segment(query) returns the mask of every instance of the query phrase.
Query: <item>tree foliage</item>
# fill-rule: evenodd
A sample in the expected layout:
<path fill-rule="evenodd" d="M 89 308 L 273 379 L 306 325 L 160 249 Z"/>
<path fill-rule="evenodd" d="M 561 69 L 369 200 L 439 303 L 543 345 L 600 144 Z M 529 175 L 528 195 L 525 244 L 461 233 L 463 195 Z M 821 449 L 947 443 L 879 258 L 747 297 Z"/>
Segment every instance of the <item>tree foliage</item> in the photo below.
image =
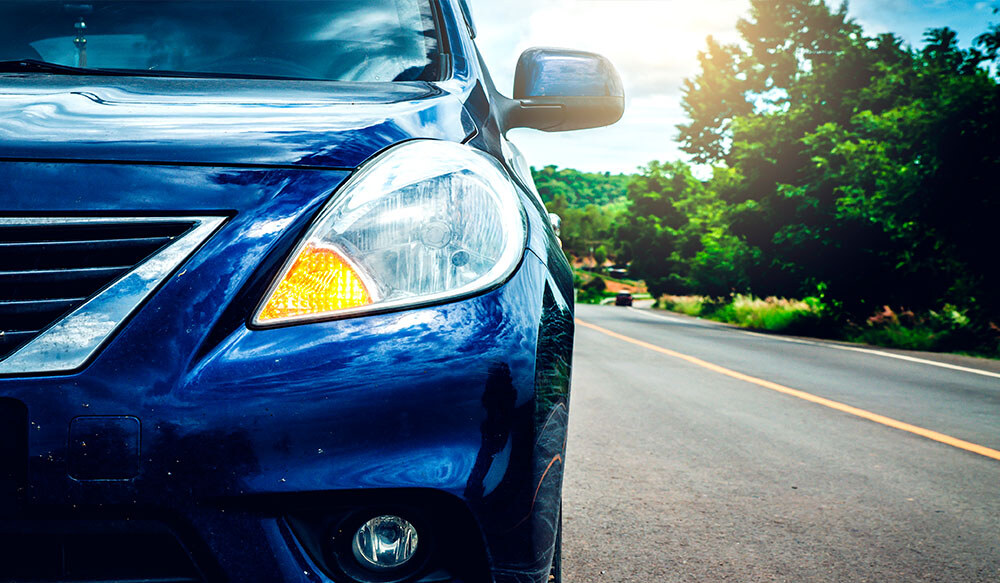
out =
<path fill-rule="evenodd" d="M 584 208 L 589 205 L 603 206 L 622 202 L 625 198 L 627 185 L 632 176 L 626 174 L 594 173 L 582 172 L 572 169 L 560 169 L 552 164 L 539 169 L 532 168 L 532 175 L 539 193 L 545 203 L 553 202 L 558 196 L 564 198 L 566 206 L 576 208 Z"/>
<path fill-rule="evenodd" d="M 570 169 L 559 169 L 552 165 L 539 169 L 531 168 L 536 186 L 548 210 L 559 215 L 562 220 L 562 241 L 566 251 L 577 256 L 589 256 L 603 245 L 606 258 L 615 247 L 615 226 L 624 211 L 627 185 L 631 179 L 631 175 L 604 173 L 588 173 Z"/>
<path fill-rule="evenodd" d="M 747 247 L 741 244 L 727 228 L 733 210 L 718 194 L 729 187 L 733 174 L 720 170 L 712 181 L 704 182 L 694 176 L 690 166 L 681 162 L 652 162 L 630 183 L 628 191 L 629 207 L 617 230 L 617 238 L 628 246 L 626 257 L 632 259 L 632 272 L 644 278 L 651 292 L 657 296 L 664 293 L 699 293 L 721 295 L 746 286 Z"/>
<path fill-rule="evenodd" d="M 820 288 L 849 314 L 864 315 L 885 304 L 930 310 L 947 303 L 966 307 L 981 323 L 1000 322 L 1000 270 L 996 270 L 997 222 L 1000 217 L 1000 88 L 994 73 L 1000 45 L 1000 27 L 993 25 L 964 50 L 955 32 L 947 28 L 927 30 L 921 47 L 911 49 L 893 34 L 870 36 L 848 16 L 845 4 L 835 9 L 822 0 L 752 0 L 749 16 L 738 24 L 742 41 L 727 46 L 710 39 L 700 58 L 701 72 L 685 83 L 683 104 L 690 121 L 679 126 L 682 147 L 695 161 L 716 167 L 710 181 L 696 181 L 683 164 L 651 164 L 629 189 L 629 214 L 621 230 L 631 238 L 636 268 L 664 291 L 718 293 L 726 288 L 766 295 L 808 295 Z"/>
<path fill-rule="evenodd" d="M 750 0 L 751 11 L 738 25 L 741 41 L 727 45 L 710 38 L 699 58 L 700 72 L 683 84 L 683 106 L 689 121 L 678 126 L 681 146 L 699 170 L 681 162 L 652 162 L 635 176 L 588 174 L 548 167 L 534 173 L 549 208 L 563 215 L 566 248 L 583 255 L 602 245 L 618 261 L 631 261 L 633 275 L 644 278 L 653 294 L 819 296 L 845 318 L 861 323 L 892 305 L 897 310 L 955 314 L 995 349 L 1000 333 L 1000 276 L 997 232 L 1000 215 L 1000 25 L 990 24 L 966 49 L 950 28 L 929 29 L 918 47 L 910 47 L 894 34 L 868 35 L 849 15 L 845 4 L 833 8 L 823 0 Z"/>

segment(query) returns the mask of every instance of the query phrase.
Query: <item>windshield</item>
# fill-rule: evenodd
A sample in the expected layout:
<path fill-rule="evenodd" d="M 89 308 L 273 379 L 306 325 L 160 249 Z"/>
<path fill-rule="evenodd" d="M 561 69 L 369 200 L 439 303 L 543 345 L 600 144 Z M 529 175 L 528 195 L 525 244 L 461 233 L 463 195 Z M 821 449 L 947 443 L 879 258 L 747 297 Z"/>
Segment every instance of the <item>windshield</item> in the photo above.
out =
<path fill-rule="evenodd" d="M 34 60 L 62 66 L 146 74 L 177 72 L 203 76 L 256 76 L 364 82 L 438 80 L 440 58 L 438 36 L 429 0 L 358 0 L 103 1 L 80 3 L 22 0 L 0 2 L 0 61 Z"/>

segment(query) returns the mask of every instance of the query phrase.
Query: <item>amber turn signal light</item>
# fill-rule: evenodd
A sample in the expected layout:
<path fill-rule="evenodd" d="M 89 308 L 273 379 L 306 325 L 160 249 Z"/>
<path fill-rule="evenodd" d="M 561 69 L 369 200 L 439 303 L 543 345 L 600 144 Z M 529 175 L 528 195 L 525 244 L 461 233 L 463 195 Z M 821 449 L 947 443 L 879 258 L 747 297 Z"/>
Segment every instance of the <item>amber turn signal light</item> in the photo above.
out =
<path fill-rule="evenodd" d="M 257 319 L 262 322 L 298 317 L 369 305 L 372 301 L 371 294 L 355 268 L 336 249 L 309 244 L 301 250 L 293 264 L 273 291 Z"/>

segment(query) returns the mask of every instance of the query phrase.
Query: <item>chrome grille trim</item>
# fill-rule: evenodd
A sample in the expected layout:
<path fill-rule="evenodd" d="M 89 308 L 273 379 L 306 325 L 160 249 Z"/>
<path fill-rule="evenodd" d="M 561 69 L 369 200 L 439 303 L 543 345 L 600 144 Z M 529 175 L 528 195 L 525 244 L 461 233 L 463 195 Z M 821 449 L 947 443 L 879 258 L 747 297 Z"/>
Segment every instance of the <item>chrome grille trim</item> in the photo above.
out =
<path fill-rule="evenodd" d="M 101 346 L 156 288 L 207 239 L 227 219 L 219 216 L 172 216 L 174 217 L 82 218 L 18 218 L 0 217 L 0 226 L 17 226 L 110 224 L 173 222 L 191 222 L 192 227 L 158 252 L 141 262 L 104 289 L 0 362 L 0 374 L 50 373 L 71 371 L 84 365 Z"/>

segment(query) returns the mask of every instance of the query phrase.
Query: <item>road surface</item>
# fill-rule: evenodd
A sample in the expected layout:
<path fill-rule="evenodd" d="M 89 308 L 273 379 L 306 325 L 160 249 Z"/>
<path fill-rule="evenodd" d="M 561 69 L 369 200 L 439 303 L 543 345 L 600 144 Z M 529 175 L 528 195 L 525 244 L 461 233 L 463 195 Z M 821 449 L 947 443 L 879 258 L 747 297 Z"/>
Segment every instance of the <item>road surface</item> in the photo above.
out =
<path fill-rule="evenodd" d="M 1000 362 L 838 348 L 834 345 L 766 336 L 649 309 L 582 305 L 578 309 L 564 505 L 564 565 L 566 582 L 773 581 L 779 582 L 1000 581 L 1000 458 L 1000 409 Z"/>

